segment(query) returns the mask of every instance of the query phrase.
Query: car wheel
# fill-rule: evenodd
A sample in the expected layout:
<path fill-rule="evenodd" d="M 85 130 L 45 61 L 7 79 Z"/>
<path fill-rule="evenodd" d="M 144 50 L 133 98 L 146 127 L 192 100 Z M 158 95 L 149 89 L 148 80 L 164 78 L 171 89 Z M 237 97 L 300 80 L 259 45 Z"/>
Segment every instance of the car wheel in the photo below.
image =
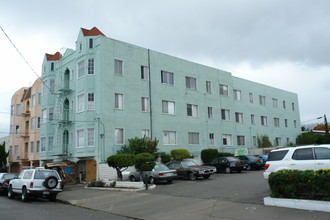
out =
<path fill-rule="evenodd" d="M 23 187 L 22 190 L 21 199 L 23 202 L 27 202 L 29 198 L 26 187 Z"/>
<path fill-rule="evenodd" d="M 204 175 L 203 178 L 205 179 L 209 179 L 211 175 Z"/>
<path fill-rule="evenodd" d="M 231 173 L 231 170 L 228 166 L 225 170 L 225 171 L 227 174 Z"/>
<path fill-rule="evenodd" d="M 57 193 L 52 193 L 48 195 L 47 198 L 49 201 L 56 201 Z"/>
<path fill-rule="evenodd" d="M 133 176 L 130 176 L 129 179 L 131 182 L 135 182 L 136 180 L 137 179 Z"/>
<path fill-rule="evenodd" d="M 189 172 L 189 178 L 192 182 L 193 181 L 197 179 L 197 175 L 196 174 L 191 172 L 190 174 Z"/>
<path fill-rule="evenodd" d="M 9 199 L 13 199 L 15 196 L 15 194 L 12 189 L 12 188 L 11 184 L 8 189 L 8 194 L 7 194 Z"/>
<path fill-rule="evenodd" d="M 50 176 L 46 178 L 43 184 L 47 189 L 52 189 L 56 188 L 56 187 L 58 184 L 58 179 L 54 176 Z"/>
<path fill-rule="evenodd" d="M 152 177 L 149 178 L 149 183 L 151 184 L 155 184 L 156 182 L 154 178 Z"/>

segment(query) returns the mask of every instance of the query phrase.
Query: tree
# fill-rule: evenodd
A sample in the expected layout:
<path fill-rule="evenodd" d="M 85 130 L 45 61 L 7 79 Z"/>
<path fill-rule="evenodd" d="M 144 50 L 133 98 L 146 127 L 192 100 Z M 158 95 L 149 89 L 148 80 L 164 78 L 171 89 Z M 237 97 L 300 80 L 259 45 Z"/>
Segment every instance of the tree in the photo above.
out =
<path fill-rule="evenodd" d="M 174 149 L 172 150 L 171 151 L 171 155 L 174 160 L 180 160 L 185 159 L 190 157 L 190 152 L 186 149 Z"/>
<path fill-rule="evenodd" d="M 266 135 L 262 135 L 262 136 L 257 138 L 258 146 L 260 148 L 268 148 L 272 147 L 272 145 L 270 141 L 268 136 Z"/>
<path fill-rule="evenodd" d="M 204 163 L 208 163 L 210 162 L 217 157 L 219 152 L 218 151 L 217 149 L 213 149 L 209 148 L 210 149 L 203 149 L 201 152 L 201 158 Z"/>
<path fill-rule="evenodd" d="M 159 141 L 155 139 L 153 140 L 150 139 L 146 137 L 142 138 L 135 137 L 135 138 L 128 139 L 129 143 L 130 144 L 123 146 L 119 151 L 118 149 L 117 154 L 132 154 L 136 155 L 142 153 L 147 153 L 154 154 L 159 151 L 158 150 L 157 146 Z"/>
<path fill-rule="evenodd" d="M 9 156 L 9 152 L 6 152 L 5 149 L 5 143 L 4 141 L 1 145 L 0 143 L 0 171 L 5 172 L 7 171 L 6 162 L 7 164 L 7 157 Z"/>
<path fill-rule="evenodd" d="M 155 158 L 152 154 L 148 153 L 141 153 L 137 155 L 136 154 L 135 161 L 135 166 L 137 170 L 142 171 L 151 171 L 154 167 L 157 164 L 154 162 Z"/>
<path fill-rule="evenodd" d="M 133 166 L 135 163 L 135 155 L 131 154 L 116 154 L 118 155 L 113 155 L 108 157 L 107 160 L 108 165 L 111 167 L 115 168 L 117 172 L 117 176 L 118 180 L 122 180 L 123 179 L 122 172 L 126 170 L 129 166 Z"/>

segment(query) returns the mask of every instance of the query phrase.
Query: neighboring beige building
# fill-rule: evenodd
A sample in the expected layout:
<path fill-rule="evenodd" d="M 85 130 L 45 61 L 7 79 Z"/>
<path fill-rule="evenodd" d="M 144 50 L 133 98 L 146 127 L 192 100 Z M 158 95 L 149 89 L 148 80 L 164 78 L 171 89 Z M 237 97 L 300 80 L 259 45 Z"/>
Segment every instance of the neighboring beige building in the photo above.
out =
<path fill-rule="evenodd" d="M 19 89 L 12 97 L 11 104 L 10 133 L 9 149 L 10 153 L 8 161 L 9 161 L 9 168 L 10 172 L 19 172 L 23 169 L 29 167 L 34 167 L 39 166 L 40 137 L 40 107 L 42 82 L 40 78 L 38 78 L 31 87 Z"/>

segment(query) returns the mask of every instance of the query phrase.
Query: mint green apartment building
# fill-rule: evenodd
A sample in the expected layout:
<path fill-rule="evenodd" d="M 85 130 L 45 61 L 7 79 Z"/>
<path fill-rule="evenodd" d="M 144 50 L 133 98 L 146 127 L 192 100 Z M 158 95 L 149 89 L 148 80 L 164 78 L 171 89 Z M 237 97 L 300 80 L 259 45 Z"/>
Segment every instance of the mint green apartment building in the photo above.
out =
<path fill-rule="evenodd" d="M 42 70 L 43 87 L 42 100 L 41 148 L 40 157 L 41 162 L 66 161 L 73 164 L 75 174 L 84 173 L 87 181 L 102 178 L 107 169 L 106 158 L 128 143 L 129 138 L 145 136 L 158 139 L 160 152 L 169 153 L 172 149 L 186 148 L 194 155 L 199 155 L 203 148 L 215 148 L 221 151 L 233 152 L 240 148 L 252 149 L 257 147 L 257 137 L 267 135 L 274 146 L 284 146 L 295 141 L 296 136 L 300 133 L 300 118 L 297 94 L 235 77 L 231 73 L 109 38 L 95 27 L 90 30 L 80 28 L 75 50 L 67 49 L 65 53 L 45 54 Z"/>

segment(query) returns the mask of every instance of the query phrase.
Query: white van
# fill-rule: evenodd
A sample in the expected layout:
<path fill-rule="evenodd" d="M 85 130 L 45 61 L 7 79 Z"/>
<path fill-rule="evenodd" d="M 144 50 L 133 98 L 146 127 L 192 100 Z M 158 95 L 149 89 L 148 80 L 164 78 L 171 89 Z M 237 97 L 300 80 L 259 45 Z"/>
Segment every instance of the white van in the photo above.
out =
<path fill-rule="evenodd" d="M 269 154 L 267 162 L 264 166 L 265 170 L 263 174 L 265 179 L 268 179 L 270 173 L 275 172 L 279 170 L 309 170 L 330 169 L 330 145 L 307 145 L 305 146 L 289 147 L 272 150 Z"/>

